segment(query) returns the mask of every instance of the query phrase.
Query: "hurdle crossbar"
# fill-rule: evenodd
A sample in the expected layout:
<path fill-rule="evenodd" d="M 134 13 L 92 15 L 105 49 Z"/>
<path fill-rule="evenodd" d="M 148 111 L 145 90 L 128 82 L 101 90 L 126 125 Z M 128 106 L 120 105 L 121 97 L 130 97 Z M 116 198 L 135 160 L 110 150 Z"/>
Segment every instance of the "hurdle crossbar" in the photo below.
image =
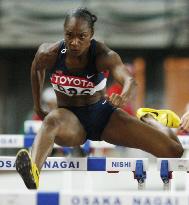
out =
<path fill-rule="evenodd" d="M 0 148 L 21 148 L 25 147 L 28 148 L 32 146 L 35 136 L 35 134 L 24 134 L 26 135 L 18 134 L 0 134 Z M 98 149 L 109 148 L 111 149 L 116 147 L 115 145 L 101 141 L 92 141 L 88 140 L 89 145 L 88 143 L 89 148 Z M 178 136 L 179 139 L 184 149 L 189 149 L 189 136 Z M 61 147 L 59 146 L 55 144 L 54 147 Z M 81 146 L 84 147 L 85 145 L 85 144 Z"/>
<path fill-rule="evenodd" d="M 141 190 L 144 188 L 145 182 L 146 177 L 144 177 L 148 166 L 148 159 L 146 158 L 141 159 L 125 158 L 112 158 L 98 157 L 76 158 L 71 158 L 53 157 L 49 157 L 45 162 L 42 169 L 45 170 L 58 171 L 56 170 L 67 171 L 107 171 L 105 172 L 113 173 L 121 171 L 133 171 L 134 173 L 134 179 L 137 179 L 138 183 L 138 189 Z M 0 171 L 3 170 L 15 170 L 15 157 L 0 157 Z"/>
<path fill-rule="evenodd" d="M 45 170 L 51 170 L 74 171 L 105 171 L 109 172 L 122 171 L 136 171 L 136 165 L 138 161 L 142 162 L 143 170 L 146 171 L 148 167 L 148 159 L 146 158 L 137 159 L 133 158 L 114 158 L 96 157 L 76 158 L 53 157 L 52 157 L 48 157 L 42 169 Z M 6 156 L 2 157 L 1 155 L 0 160 L 0 170 L 15 170 L 15 161 L 16 157 L 8 157 Z"/>
<path fill-rule="evenodd" d="M 28 134 L 24 135 L 16 134 L 0 134 L 0 148 L 24 148 L 22 147 L 28 148 L 32 146 L 35 136 L 35 134 Z M 88 144 L 81 145 L 83 146 L 81 147 L 85 147 L 85 145 L 87 145 L 86 150 L 89 146 L 89 148 L 97 149 L 108 148 L 115 148 L 115 145 L 108 143 L 107 143 L 103 141 L 87 141 Z M 62 147 L 55 144 L 54 144 L 55 149 L 56 147 Z"/>
<path fill-rule="evenodd" d="M 157 161 L 157 169 L 160 170 L 162 160 L 163 161 L 167 161 L 168 163 L 168 170 L 171 171 L 189 171 L 189 158 L 158 158 Z"/>

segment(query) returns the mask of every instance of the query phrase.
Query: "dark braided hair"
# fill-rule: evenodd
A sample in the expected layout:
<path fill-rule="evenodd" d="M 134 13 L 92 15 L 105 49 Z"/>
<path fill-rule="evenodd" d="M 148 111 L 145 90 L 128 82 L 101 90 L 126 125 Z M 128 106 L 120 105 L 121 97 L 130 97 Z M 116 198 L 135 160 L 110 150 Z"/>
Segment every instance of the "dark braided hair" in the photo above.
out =
<path fill-rule="evenodd" d="M 94 32 L 94 24 L 97 20 L 97 16 L 93 14 L 86 8 L 80 8 L 73 10 L 69 13 L 66 15 L 65 20 L 64 27 L 70 19 L 70 18 L 74 17 L 78 18 L 82 18 L 88 22 L 90 29 L 91 27 L 92 32 Z"/>

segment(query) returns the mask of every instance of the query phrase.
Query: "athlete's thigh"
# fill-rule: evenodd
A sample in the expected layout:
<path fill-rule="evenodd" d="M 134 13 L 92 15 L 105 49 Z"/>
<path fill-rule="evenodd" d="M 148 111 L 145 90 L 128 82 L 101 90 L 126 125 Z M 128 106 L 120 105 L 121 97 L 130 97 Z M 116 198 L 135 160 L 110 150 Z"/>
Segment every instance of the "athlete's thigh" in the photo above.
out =
<path fill-rule="evenodd" d="M 110 119 L 102 134 L 101 139 L 113 144 L 129 147 L 141 149 L 156 155 L 162 150 L 162 147 L 165 147 L 166 144 L 169 145 L 170 141 L 169 137 L 167 136 L 162 132 L 149 125 L 148 125 L 137 119 L 129 115 L 120 109 L 116 109 L 118 110 L 115 110 Z"/>
<path fill-rule="evenodd" d="M 55 139 L 55 143 L 60 145 L 69 146 L 75 146 L 80 145 L 84 143 L 86 139 L 86 132 L 84 128 L 79 120 L 75 114 L 69 110 L 64 108 L 59 108 L 55 110 L 54 110 L 52 114 L 55 118 L 57 120 L 56 125 L 57 123 L 57 130 Z"/>

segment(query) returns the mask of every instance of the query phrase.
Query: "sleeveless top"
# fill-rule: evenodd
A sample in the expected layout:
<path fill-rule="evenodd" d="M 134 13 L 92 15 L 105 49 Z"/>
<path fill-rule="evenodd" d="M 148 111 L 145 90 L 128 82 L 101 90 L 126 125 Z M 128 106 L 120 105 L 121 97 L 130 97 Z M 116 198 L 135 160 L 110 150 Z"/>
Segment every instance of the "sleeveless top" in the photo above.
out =
<path fill-rule="evenodd" d="M 50 81 L 54 89 L 55 90 L 63 93 L 69 96 L 78 95 L 92 95 L 96 92 L 104 89 L 106 85 L 108 74 L 108 72 L 99 72 L 96 67 L 96 41 L 93 39 L 91 42 L 89 49 L 88 58 L 88 62 L 85 68 L 81 71 L 71 72 L 69 68 L 65 66 L 66 49 L 65 45 L 64 40 L 61 41 L 58 56 L 55 65 L 50 71 Z"/>

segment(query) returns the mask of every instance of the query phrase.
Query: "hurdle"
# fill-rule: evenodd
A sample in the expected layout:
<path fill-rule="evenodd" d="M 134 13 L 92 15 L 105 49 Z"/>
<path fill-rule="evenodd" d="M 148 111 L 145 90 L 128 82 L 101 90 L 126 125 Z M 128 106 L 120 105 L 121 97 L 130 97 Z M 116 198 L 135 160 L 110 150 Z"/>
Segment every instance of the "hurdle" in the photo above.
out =
<path fill-rule="evenodd" d="M 30 148 L 32 145 L 36 134 L 26 133 L 25 135 L 21 134 L 0 134 L 0 148 L 21 148 L 25 147 L 26 148 Z M 114 149 L 116 146 L 112 144 L 102 141 L 93 141 L 87 140 L 87 142 L 81 146 L 87 154 L 88 153 L 90 152 L 90 149 L 103 149 L 105 148 L 110 149 Z M 189 149 L 189 136 L 178 136 L 179 139 L 184 149 Z M 54 147 L 56 148 L 61 147 L 61 146 L 55 144 Z"/>
<path fill-rule="evenodd" d="M 157 161 L 157 168 L 160 172 L 160 176 L 163 182 L 163 186 L 164 190 L 169 190 L 171 189 L 171 185 L 172 175 L 173 171 L 179 171 L 188 172 L 189 170 L 189 158 L 158 158 Z"/>
<path fill-rule="evenodd" d="M 30 148 L 32 145 L 36 134 L 40 128 L 42 123 L 43 122 L 39 121 L 28 120 L 24 122 L 24 130 L 25 134 L 0 134 L 0 148 L 21 148 L 25 147 L 26 148 Z M 99 141 L 93 141 L 87 140 L 85 144 L 81 145 L 81 147 L 84 151 L 85 153 L 89 154 L 92 148 L 93 149 L 114 149 L 116 146 L 112 144 L 103 141 L 97 142 Z M 179 139 L 184 149 L 189 149 L 189 136 L 178 136 Z M 67 150 L 67 152 L 70 152 L 72 148 L 70 147 L 64 147 L 65 150 Z M 55 144 L 54 143 L 54 148 L 55 148 L 62 147 Z"/>
<path fill-rule="evenodd" d="M 127 171 L 133 172 L 134 178 L 138 183 L 138 190 L 144 190 L 146 181 L 146 174 L 149 169 L 149 159 L 145 158 L 117 158 L 95 157 L 75 158 L 63 157 L 48 157 L 43 166 L 42 170 L 47 171 L 84 171 L 91 172 L 89 171 L 98 172 L 106 172 L 111 174 L 115 173 L 124 172 L 129 172 Z M 189 168 L 189 158 L 158 158 L 156 163 L 157 169 L 160 173 L 160 177 L 163 183 L 163 190 L 167 191 L 171 191 L 171 180 L 173 179 L 172 174 L 175 171 L 187 172 L 188 174 Z M 15 171 L 15 161 L 16 157 L 0 156 L 0 171 Z"/>
<path fill-rule="evenodd" d="M 29 134 L 31 133 L 23 135 L 19 134 L 0 134 L 0 148 L 29 148 L 32 146 L 35 136 L 35 134 Z M 104 142 L 105 141 L 93 141 L 87 140 L 81 147 L 86 154 L 89 154 L 92 148 L 93 149 L 114 149 L 116 146 L 112 144 Z M 63 147 L 68 154 L 72 149 L 72 147 Z M 62 147 L 54 143 L 54 148 L 60 148 Z"/>
<path fill-rule="evenodd" d="M 33 134 L 34 136 L 38 131 L 40 128 L 42 123 L 41 121 L 33 120 L 26 120 L 24 123 L 24 130 L 26 139 L 28 136 L 28 142 L 30 137 L 31 139 Z M 117 147 L 114 145 L 109 143 L 103 142 L 97 142 L 87 141 L 87 143 L 82 146 L 84 150 L 88 151 L 90 148 L 99 149 L 105 148 L 109 148 L 111 149 Z M 178 135 L 178 138 L 182 145 L 184 149 L 189 149 L 189 135 Z M 27 143 L 26 144 L 27 146 Z"/>
<path fill-rule="evenodd" d="M 146 171 L 148 167 L 148 159 L 146 158 L 137 159 L 131 158 L 113 158 L 97 157 L 75 158 L 52 157 L 51 157 L 48 157 L 43 166 L 42 170 L 51 171 L 104 171 L 110 173 L 117 173 L 121 171 L 132 171 L 134 174 L 134 179 L 136 179 L 138 183 L 138 190 L 143 190 L 145 187 Z M 3 171 L 7 170 L 11 171 L 15 170 L 15 161 L 16 157 L 11 157 L 1 156 L 0 159 L 0 171 L 4 170 Z"/>
<path fill-rule="evenodd" d="M 79 191 L 72 193 L 68 193 L 61 191 L 57 192 L 27 191 L 0 191 L 1 203 L 4 205 L 26 205 L 26 199 L 27 201 L 27 205 L 189 205 L 189 194 L 186 192 L 161 192 L 163 191 L 151 192 L 147 191 L 143 192 L 105 192 L 101 193 L 97 192 L 91 193 L 84 193 Z"/>
<path fill-rule="evenodd" d="M 0 134 L 0 148 L 30 148 L 32 145 L 37 132 L 40 128 L 42 123 L 41 121 L 33 120 L 26 120 L 24 123 L 24 130 L 25 134 Z M 91 149 L 105 149 L 103 148 L 112 149 L 116 147 L 116 146 L 112 144 L 102 141 L 98 142 L 99 141 L 93 141 L 87 140 L 81 147 L 84 151 L 85 153 L 89 154 Z M 68 153 L 71 151 L 72 147 L 64 147 L 64 148 Z M 54 144 L 54 148 L 60 148 L 61 146 Z"/>

